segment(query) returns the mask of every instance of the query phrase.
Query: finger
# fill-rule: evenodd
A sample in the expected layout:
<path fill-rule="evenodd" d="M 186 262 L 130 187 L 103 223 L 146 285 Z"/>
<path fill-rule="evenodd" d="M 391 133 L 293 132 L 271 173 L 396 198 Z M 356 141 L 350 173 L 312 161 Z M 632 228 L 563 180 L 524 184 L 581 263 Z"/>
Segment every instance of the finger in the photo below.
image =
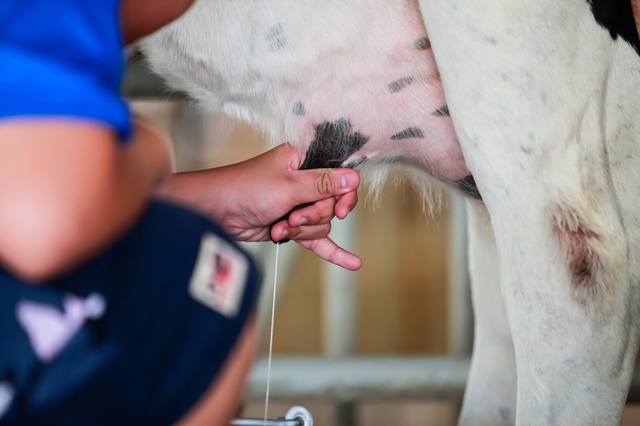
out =
<path fill-rule="evenodd" d="M 283 221 L 278 222 L 271 227 L 270 232 L 271 239 L 276 242 L 284 240 L 291 239 L 291 230 L 292 228 L 288 225 L 287 221 L 283 220 Z"/>
<path fill-rule="evenodd" d="M 329 223 L 311 226 L 293 227 L 278 227 L 274 226 L 271 230 L 271 236 L 274 241 L 281 241 L 285 239 L 289 240 L 293 239 L 310 240 L 323 238 L 327 236 L 331 230 L 331 223 Z"/>
<path fill-rule="evenodd" d="M 357 204 L 358 200 L 357 193 L 356 191 L 352 191 L 339 197 L 336 203 L 335 208 L 335 214 L 338 218 L 342 220 L 347 216 L 349 212 L 353 210 Z"/>
<path fill-rule="evenodd" d="M 336 202 L 335 198 L 331 197 L 323 200 L 317 201 L 312 205 L 303 209 L 293 212 L 290 216 L 288 222 L 291 227 L 306 225 L 306 226 L 322 224 L 330 222 L 333 219 Z"/>
<path fill-rule="evenodd" d="M 331 230 L 331 223 L 310 226 L 295 227 L 290 230 L 290 239 L 301 240 L 314 240 L 323 238 L 328 236 Z"/>
<path fill-rule="evenodd" d="M 360 258 L 339 247 L 330 239 L 327 237 L 322 239 L 312 240 L 295 240 L 300 245 L 308 249 L 321 258 L 346 269 L 354 271 L 360 269 L 362 262 Z"/>
<path fill-rule="evenodd" d="M 359 186 L 360 180 L 358 173 L 354 170 L 350 169 L 314 169 L 312 170 L 302 170 L 294 171 L 293 177 L 297 186 L 292 197 L 296 204 L 302 204 L 345 194 L 355 190 Z"/>

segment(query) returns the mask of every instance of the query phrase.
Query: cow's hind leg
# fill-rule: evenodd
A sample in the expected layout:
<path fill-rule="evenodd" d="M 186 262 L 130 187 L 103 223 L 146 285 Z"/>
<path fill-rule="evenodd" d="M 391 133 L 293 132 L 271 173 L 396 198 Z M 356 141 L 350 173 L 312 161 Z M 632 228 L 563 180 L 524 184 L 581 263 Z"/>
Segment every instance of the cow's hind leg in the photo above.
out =
<path fill-rule="evenodd" d="M 499 267 L 495 239 L 488 213 L 485 207 L 474 202 L 470 202 L 467 207 L 469 220 L 469 259 L 475 322 L 474 344 L 470 375 L 467 383 L 459 425 L 465 426 L 479 426 L 512 425 L 515 421 L 516 395 L 516 369 L 514 349 L 500 286 Z"/>
<path fill-rule="evenodd" d="M 592 2 L 583 1 L 437 0 L 425 0 L 420 3 L 444 86 L 450 113 L 467 162 L 488 209 L 496 235 L 502 291 L 513 338 L 517 368 L 517 425 L 614 425 L 620 421 L 638 347 L 638 325 L 640 253 L 640 172 L 639 163 L 640 59 L 634 48 L 595 18 Z M 598 2 L 602 6 L 615 6 L 615 2 Z"/>

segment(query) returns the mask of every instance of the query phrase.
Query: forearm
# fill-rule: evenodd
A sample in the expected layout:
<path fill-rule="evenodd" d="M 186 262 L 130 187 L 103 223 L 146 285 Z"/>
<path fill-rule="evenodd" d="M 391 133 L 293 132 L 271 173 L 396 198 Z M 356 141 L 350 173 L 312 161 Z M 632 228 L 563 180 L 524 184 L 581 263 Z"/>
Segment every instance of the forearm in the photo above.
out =
<path fill-rule="evenodd" d="M 119 148 L 110 131 L 99 127 L 69 122 L 26 122 L 14 121 L 0 126 L 0 235 L 0 259 L 5 266 L 24 279 L 38 281 L 55 276 L 72 268 L 104 248 L 134 222 L 146 204 L 153 186 L 161 175 L 160 170 L 169 166 L 162 164 L 162 155 L 145 132 L 127 149 Z"/>
<path fill-rule="evenodd" d="M 205 214 L 223 226 L 228 233 L 233 237 L 240 240 L 249 241 L 254 239 L 246 239 L 242 227 L 237 226 L 239 210 L 244 215 L 256 217 L 255 207 L 264 204 L 266 200 L 275 200 L 283 198 L 273 196 L 278 187 L 285 187 L 292 178 L 280 177 L 275 179 L 269 174 L 273 171 L 269 168 L 269 158 L 260 160 L 264 155 L 243 162 L 221 167 L 197 171 L 172 174 L 157 192 L 158 197 L 166 198 L 197 210 Z M 293 205 L 287 208 L 287 204 L 272 206 L 272 210 L 280 208 L 279 216 L 285 214 Z M 258 220 L 264 222 L 263 215 L 256 214 L 262 218 Z M 270 186 L 264 183 L 270 181 Z M 263 191 L 256 191 L 259 187 Z"/>
<path fill-rule="evenodd" d="M 233 184 L 226 179 L 230 174 L 225 172 L 225 167 L 197 171 L 171 174 L 157 190 L 155 195 L 207 214 L 211 218 L 222 224 L 227 214 L 226 210 L 232 202 L 229 198 L 229 189 Z"/>

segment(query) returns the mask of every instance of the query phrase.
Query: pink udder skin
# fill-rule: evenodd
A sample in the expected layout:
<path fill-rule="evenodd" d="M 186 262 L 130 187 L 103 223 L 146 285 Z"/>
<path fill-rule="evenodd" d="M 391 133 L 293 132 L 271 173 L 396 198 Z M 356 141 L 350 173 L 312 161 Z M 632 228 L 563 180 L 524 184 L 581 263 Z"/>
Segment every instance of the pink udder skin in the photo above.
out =
<path fill-rule="evenodd" d="M 304 91 L 291 100 L 292 105 L 299 102 L 304 106 L 304 115 L 287 114 L 286 132 L 290 140 L 297 141 L 306 149 L 315 138 L 316 126 L 324 122 L 347 120 L 352 126 L 351 132 L 358 132 L 367 137 L 368 141 L 361 149 L 346 160 L 343 166 L 365 158 L 369 161 L 382 161 L 402 157 L 401 161 L 412 165 L 449 184 L 471 174 L 468 170 L 450 117 L 435 112 L 447 104 L 432 50 L 416 48 L 416 40 L 428 37 L 422 23 L 403 27 L 405 34 L 394 38 L 395 42 L 386 47 L 381 39 L 378 55 L 353 51 L 345 64 L 332 57 L 329 64 L 319 61 L 316 78 L 306 83 Z M 420 130 L 423 136 L 400 139 L 392 137 L 410 128 Z M 398 90 L 399 82 L 404 81 L 412 81 Z"/>

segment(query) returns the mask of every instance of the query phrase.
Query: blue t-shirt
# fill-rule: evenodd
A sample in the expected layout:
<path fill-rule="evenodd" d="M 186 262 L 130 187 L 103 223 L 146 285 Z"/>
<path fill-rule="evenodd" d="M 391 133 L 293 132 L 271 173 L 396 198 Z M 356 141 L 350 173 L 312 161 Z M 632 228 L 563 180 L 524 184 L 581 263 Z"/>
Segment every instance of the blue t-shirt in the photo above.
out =
<path fill-rule="evenodd" d="M 0 0 L 0 118 L 20 116 L 57 116 L 81 118 L 98 121 L 114 128 L 124 140 L 128 137 L 130 130 L 130 118 L 128 106 L 118 94 L 124 66 L 123 43 L 119 26 L 119 0 Z"/>

